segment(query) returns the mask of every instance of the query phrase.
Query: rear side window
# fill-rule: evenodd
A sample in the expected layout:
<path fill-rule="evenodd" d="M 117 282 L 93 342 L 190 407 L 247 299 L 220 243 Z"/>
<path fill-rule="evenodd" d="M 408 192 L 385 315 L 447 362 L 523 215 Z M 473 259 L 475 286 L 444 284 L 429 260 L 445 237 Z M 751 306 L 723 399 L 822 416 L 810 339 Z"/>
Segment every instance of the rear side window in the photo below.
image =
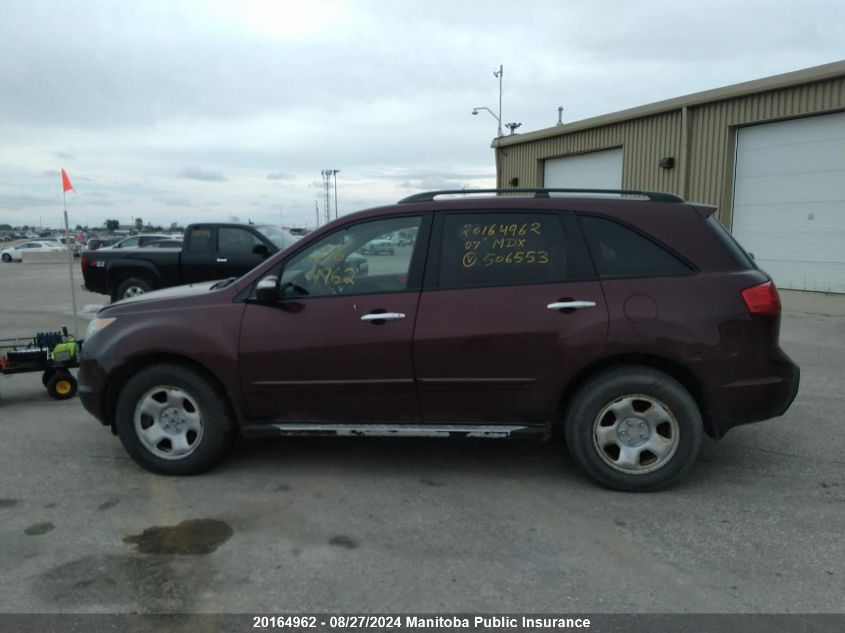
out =
<path fill-rule="evenodd" d="M 443 227 L 438 274 L 439 288 L 451 288 L 544 283 L 565 280 L 567 270 L 567 246 L 561 218 L 554 214 L 504 213 L 446 214 L 443 219 Z"/>
<path fill-rule="evenodd" d="M 750 269 L 755 268 L 755 264 L 744 250 L 735 239 L 721 223 L 714 216 L 710 216 L 706 221 L 708 227 L 716 235 L 720 242 L 738 267 L 745 269 Z"/>
<path fill-rule="evenodd" d="M 693 271 L 691 267 L 660 245 L 631 229 L 617 222 L 592 216 L 583 216 L 579 219 L 598 273 L 601 278 L 624 278 L 674 276 L 688 274 Z"/>
<path fill-rule="evenodd" d="M 215 250 L 214 235 L 211 227 L 197 227 L 192 229 L 187 237 L 188 252 L 212 252 Z"/>

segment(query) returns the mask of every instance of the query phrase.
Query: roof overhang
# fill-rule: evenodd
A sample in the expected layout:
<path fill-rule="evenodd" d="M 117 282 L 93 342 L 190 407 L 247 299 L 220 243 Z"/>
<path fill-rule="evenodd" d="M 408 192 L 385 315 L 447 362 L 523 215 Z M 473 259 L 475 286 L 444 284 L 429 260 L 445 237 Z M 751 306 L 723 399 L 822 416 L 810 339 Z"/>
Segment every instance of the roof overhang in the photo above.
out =
<path fill-rule="evenodd" d="M 822 65 L 791 72 L 695 93 L 582 120 L 522 134 L 516 134 L 494 139 L 490 145 L 494 148 L 512 146 L 621 122 L 655 115 L 687 107 L 691 107 L 769 91 L 832 79 L 845 77 L 845 60 Z"/>

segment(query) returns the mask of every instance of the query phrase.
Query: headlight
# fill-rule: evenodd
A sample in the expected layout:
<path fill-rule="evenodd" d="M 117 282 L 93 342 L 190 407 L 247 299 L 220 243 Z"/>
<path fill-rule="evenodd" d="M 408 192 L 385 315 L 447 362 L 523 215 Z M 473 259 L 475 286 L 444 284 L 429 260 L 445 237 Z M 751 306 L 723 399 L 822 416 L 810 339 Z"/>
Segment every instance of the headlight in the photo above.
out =
<path fill-rule="evenodd" d="M 117 318 L 96 318 L 89 323 L 85 337 L 86 342 L 90 340 L 95 334 L 114 322 Z"/>

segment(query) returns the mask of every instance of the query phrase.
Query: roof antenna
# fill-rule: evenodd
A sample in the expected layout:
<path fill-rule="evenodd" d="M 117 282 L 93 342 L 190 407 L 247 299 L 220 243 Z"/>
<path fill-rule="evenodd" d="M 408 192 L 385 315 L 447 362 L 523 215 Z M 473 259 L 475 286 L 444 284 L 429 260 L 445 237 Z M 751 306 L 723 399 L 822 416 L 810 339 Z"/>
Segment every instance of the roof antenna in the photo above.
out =
<path fill-rule="evenodd" d="M 564 109 L 563 106 L 559 106 L 558 109 L 558 120 L 556 125 L 561 126 L 559 125 L 563 125 L 562 117 Z"/>

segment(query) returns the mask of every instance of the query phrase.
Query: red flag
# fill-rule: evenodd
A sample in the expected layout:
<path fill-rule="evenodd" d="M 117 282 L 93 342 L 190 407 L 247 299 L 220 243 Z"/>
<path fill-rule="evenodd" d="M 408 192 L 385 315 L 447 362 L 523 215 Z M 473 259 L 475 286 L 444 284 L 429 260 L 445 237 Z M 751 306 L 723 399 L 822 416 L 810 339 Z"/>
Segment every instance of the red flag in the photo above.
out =
<path fill-rule="evenodd" d="M 69 190 L 74 190 L 73 187 L 65 170 L 61 169 L 62 182 L 63 188 L 63 192 L 67 192 Z"/>

